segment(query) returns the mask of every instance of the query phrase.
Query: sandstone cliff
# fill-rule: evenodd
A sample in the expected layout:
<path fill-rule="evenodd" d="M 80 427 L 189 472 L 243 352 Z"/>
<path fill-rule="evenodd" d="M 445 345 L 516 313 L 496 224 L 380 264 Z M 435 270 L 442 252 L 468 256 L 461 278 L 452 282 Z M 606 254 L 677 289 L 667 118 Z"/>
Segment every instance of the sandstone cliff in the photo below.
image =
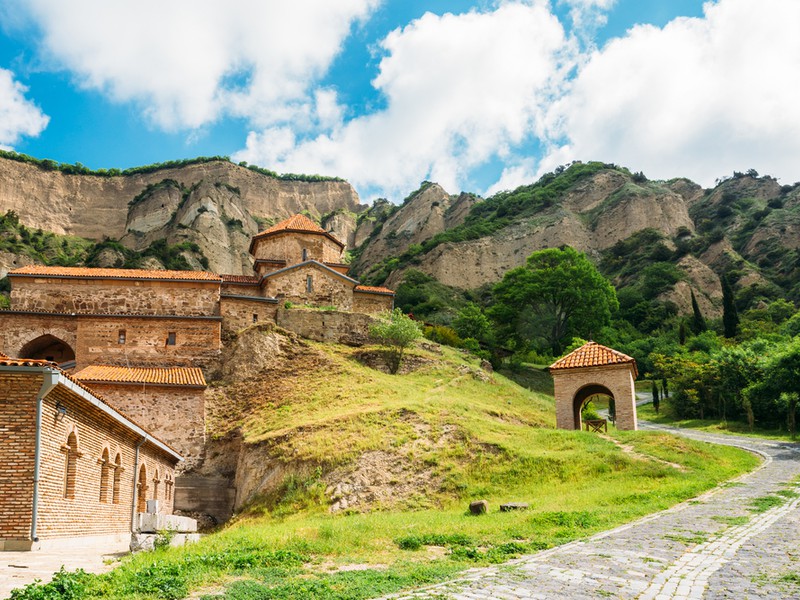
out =
<path fill-rule="evenodd" d="M 171 243 L 186 240 L 196 242 L 209 260 L 209 268 L 218 272 L 249 273 L 247 248 L 251 234 L 275 221 L 306 210 L 315 217 L 343 209 L 353 212 L 359 211 L 359 197 L 348 183 L 340 181 L 300 181 L 277 179 L 222 160 L 158 170 L 150 173 L 118 176 L 70 175 L 57 170 L 47 170 L 38 165 L 0 158 L 0 212 L 14 210 L 26 226 L 60 234 L 68 234 L 98 240 L 104 237 L 119 238 L 130 248 L 139 250 L 155 239 L 167 238 Z"/>

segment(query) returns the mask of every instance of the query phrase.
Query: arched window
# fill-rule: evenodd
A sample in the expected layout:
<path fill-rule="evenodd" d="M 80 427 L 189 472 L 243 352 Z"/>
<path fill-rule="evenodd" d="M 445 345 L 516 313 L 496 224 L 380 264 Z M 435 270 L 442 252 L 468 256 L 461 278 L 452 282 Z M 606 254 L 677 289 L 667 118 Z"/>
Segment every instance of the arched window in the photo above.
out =
<path fill-rule="evenodd" d="M 153 482 L 153 492 L 152 499 L 158 500 L 159 490 L 160 479 L 158 470 L 156 470 L 154 475 Z"/>
<path fill-rule="evenodd" d="M 121 456 L 119 452 L 117 452 L 114 463 L 113 485 L 112 500 L 112 504 L 119 504 L 120 500 L 120 487 L 122 471 L 123 471 L 121 464 Z"/>
<path fill-rule="evenodd" d="M 66 443 L 61 449 L 65 454 L 64 495 L 64 499 L 74 499 L 77 479 L 77 460 L 80 455 L 78 448 L 78 442 L 76 430 L 73 429 L 68 436 Z"/>
<path fill-rule="evenodd" d="M 174 482 L 171 473 L 167 472 L 165 475 L 165 501 L 168 502 L 172 500 L 173 488 Z"/>
<path fill-rule="evenodd" d="M 137 512 L 143 513 L 146 512 L 146 495 L 148 490 L 146 466 L 143 463 L 140 467 L 139 472 L 137 488 Z"/>
<path fill-rule="evenodd" d="M 111 481 L 110 473 L 111 467 L 108 448 L 104 448 L 101 458 L 99 459 L 100 469 L 100 490 L 99 499 L 101 503 L 107 503 L 111 494 L 109 494 L 109 488 Z"/>

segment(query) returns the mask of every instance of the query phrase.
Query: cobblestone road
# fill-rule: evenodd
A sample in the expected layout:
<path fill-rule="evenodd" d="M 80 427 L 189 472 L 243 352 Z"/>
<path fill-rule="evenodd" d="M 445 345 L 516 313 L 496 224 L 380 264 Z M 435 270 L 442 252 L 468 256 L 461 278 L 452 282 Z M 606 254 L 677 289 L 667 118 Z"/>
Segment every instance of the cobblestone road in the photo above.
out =
<path fill-rule="evenodd" d="M 461 579 L 417 591 L 386 597 L 398 600 L 504 600 L 616 598 L 647 600 L 752 599 L 775 599 L 800 598 L 800 483 L 800 445 L 674 429 L 641 423 L 642 428 L 666 430 L 696 439 L 742 447 L 760 454 L 766 459 L 759 469 L 693 500 L 613 530 L 495 567 L 468 571 Z M 752 501 L 769 496 L 773 498 L 761 513 L 749 510 Z"/>

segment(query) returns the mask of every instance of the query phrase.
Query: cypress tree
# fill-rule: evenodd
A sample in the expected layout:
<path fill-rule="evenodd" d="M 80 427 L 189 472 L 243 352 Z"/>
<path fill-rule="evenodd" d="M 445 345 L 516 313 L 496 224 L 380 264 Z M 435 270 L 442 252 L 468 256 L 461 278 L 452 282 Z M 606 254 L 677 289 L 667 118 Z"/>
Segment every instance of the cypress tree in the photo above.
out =
<path fill-rule="evenodd" d="M 707 326 L 704 318 L 701 312 L 695 296 L 693 290 L 690 289 L 692 310 L 693 312 L 692 325 L 691 327 L 694 334 L 699 334 L 707 330 Z"/>
<path fill-rule="evenodd" d="M 668 384 L 666 377 L 662 378 L 662 394 L 664 398 L 668 398 L 669 397 Z"/>
<path fill-rule="evenodd" d="M 657 382 L 653 379 L 651 390 L 653 407 L 657 415 L 659 411 L 659 406 L 660 402 L 659 393 Z"/>
<path fill-rule="evenodd" d="M 737 310 L 735 304 L 733 291 L 727 276 L 723 275 L 721 279 L 723 298 L 723 321 L 724 337 L 731 338 L 735 337 L 739 321 Z"/>
<path fill-rule="evenodd" d="M 686 327 L 685 323 L 681 320 L 679 327 L 678 335 L 679 337 L 679 343 L 680 345 L 684 345 L 686 341 Z"/>

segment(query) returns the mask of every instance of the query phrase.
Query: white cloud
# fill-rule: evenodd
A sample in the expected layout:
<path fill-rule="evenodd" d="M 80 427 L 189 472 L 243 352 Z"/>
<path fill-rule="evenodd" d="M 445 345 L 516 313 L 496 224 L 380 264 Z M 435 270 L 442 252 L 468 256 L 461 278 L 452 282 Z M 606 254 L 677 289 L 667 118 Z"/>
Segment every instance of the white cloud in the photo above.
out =
<path fill-rule="evenodd" d="M 606 24 L 607 20 L 607 12 L 615 5 L 617 0 L 558 0 L 559 4 L 564 4 L 570 7 L 569 15 L 574 27 L 585 43 L 592 44 L 592 37 L 598 28 Z"/>
<path fill-rule="evenodd" d="M 48 123 L 49 119 L 38 107 L 25 97 L 27 88 L 15 80 L 14 75 L 11 71 L 0 68 L 0 146 L 8 148 L 18 142 L 22 136 L 38 136 Z"/>
<path fill-rule="evenodd" d="M 574 159 L 616 162 L 659 179 L 685 175 L 707 186 L 719 176 L 750 168 L 782 177 L 800 178 L 800 109 L 800 37 L 796 33 L 796 24 L 800 22 L 800 3 L 795 0 L 722 0 L 705 5 L 705 18 L 678 18 L 663 28 L 638 26 L 594 53 L 582 67 L 568 93 L 553 106 L 549 116 L 551 136 L 562 139 L 543 161 L 541 171 Z"/>
<path fill-rule="evenodd" d="M 267 128 L 249 135 L 246 147 L 235 158 L 268 165 L 276 170 L 330 173 L 344 176 L 359 187 L 399 196 L 416 186 L 422 178 L 434 179 L 450 190 L 458 190 L 472 169 L 494 156 L 507 157 L 513 147 L 541 129 L 545 110 L 571 63 L 573 48 L 547 2 L 536 0 L 529 2 L 506 2 L 489 12 L 472 11 L 461 15 L 428 13 L 403 28 L 392 31 L 380 44 L 385 54 L 373 84 L 386 98 L 386 108 L 333 126 L 320 135 L 299 140 L 284 127 Z"/>
<path fill-rule="evenodd" d="M 306 116 L 311 111 L 310 83 L 329 67 L 354 21 L 365 18 L 378 4 L 378 0 L 293 0 L 289 3 L 278 0 L 195 0 L 188 2 L 153 0 L 121 1 L 93 0 L 14 0 L 18 11 L 26 13 L 41 31 L 41 49 L 51 64 L 74 72 L 84 87 L 104 91 L 119 102 L 139 101 L 156 124 L 167 129 L 200 127 L 224 115 L 241 116 L 263 125 Z"/>

